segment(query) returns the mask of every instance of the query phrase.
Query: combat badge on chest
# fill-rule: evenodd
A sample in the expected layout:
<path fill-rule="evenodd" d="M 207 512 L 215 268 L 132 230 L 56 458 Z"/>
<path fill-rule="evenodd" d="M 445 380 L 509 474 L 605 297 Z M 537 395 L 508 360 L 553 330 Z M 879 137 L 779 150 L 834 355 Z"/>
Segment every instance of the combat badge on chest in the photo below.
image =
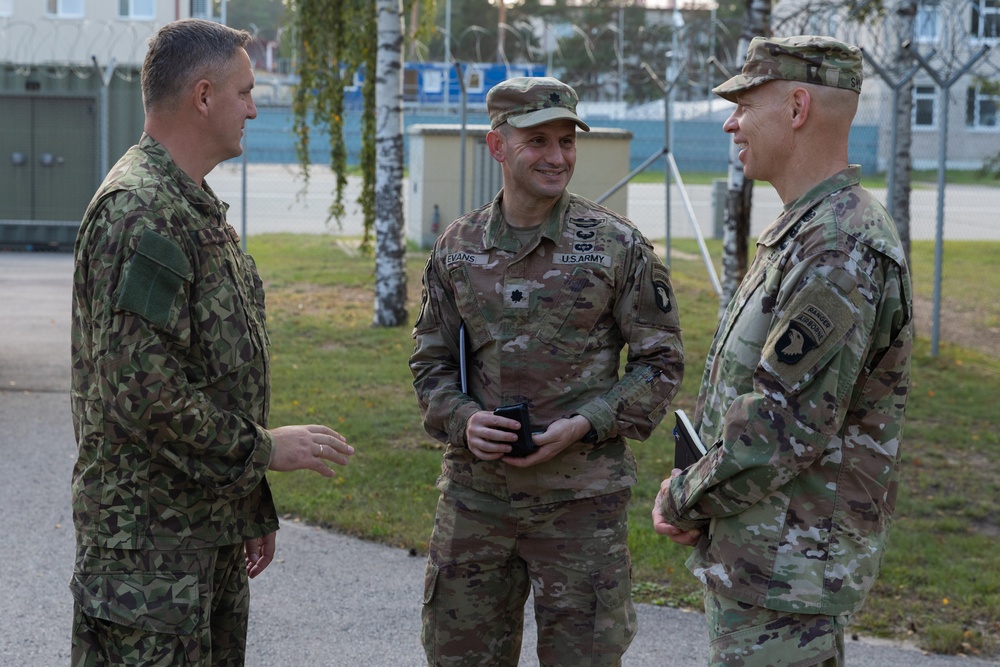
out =
<path fill-rule="evenodd" d="M 556 253 L 553 260 L 555 264 L 571 265 L 582 264 L 598 264 L 605 267 L 610 267 L 612 262 L 610 256 L 598 251 L 594 240 L 597 235 L 596 228 L 604 224 L 604 219 L 592 218 L 574 218 L 567 221 L 573 236 L 574 240 L 571 248 L 573 252 L 562 252 Z"/>

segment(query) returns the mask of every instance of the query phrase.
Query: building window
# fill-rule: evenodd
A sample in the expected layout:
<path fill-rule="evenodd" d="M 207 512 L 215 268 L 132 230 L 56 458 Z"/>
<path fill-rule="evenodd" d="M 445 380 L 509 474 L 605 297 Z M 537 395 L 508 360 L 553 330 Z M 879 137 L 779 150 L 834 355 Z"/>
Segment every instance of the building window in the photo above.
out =
<path fill-rule="evenodd" d="M 46 10 L 48 15 L 63 18 L 84 18 L 83 0 L 47 0 Z"/>
<path fill-rule="evenodd" d="M 404 68 L 403 75 L 403 97 L 404 101 L 413 102 L 418 101 L 420 90 L 420 80 L 419 71 L 414 68 Z"/>
<path fill-rule="evenodd" d="M 973 37 L 985 39 L 995 39 L 1000 38 L 1000 0 L 972 0 L 971 22 L 970 33 Z"/>
<path fill-rule="evenodd" d="M 939 40 L 940 34 L 940 4 L 939 0 L 924 0 L 918 4 L 914 25 L 914 36 L 917 41 L 923 43 L 935 43 Z"/>
<path fill-rule="evenodd" d="M 155 19 L 155 0 L 119 0 L 118 17 L 122 19 L 145 20 L 151 20 Z"/>
<path fill-rule="evenodd" d="M 13 15 L 13 0 L 0 0 L 0 17 L 9 17 Z"/>
<path fill-rule="evenodd" d="M 922 85 L 916 85 L 914 88 L 914 98 L 912 123 L 915 128 L 926 129 L 933 129 L 936 125 L 935 111 L 936 105 L 936 92 L 934 86 Z"/>
<path fill-rule="evenodd" d="M 191 6 L 190 13 L 192 18 L 212 19 L 212 10 L 210 0 L 191 0 Z"/>
<path fill-rule="evenodd" d="M 998 127 L 998 104 L 1000 104 L 1000 95 L 985 91 L 979 86 L 970 86 L 967 91 L 966 110 L 966 126 L 975 129 L 993 129 Z"/>

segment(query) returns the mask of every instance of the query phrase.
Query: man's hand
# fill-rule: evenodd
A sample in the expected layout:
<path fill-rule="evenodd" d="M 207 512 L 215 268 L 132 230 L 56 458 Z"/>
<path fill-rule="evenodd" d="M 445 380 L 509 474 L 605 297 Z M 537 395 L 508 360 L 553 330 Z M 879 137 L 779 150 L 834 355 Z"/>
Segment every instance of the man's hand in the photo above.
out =
<path fill-rule="evenodd" d="M 319 425 L 295 425 L 276 428 L 270 431 L 274 437 L 274 451 L 269 469 L 284 472 L 303 469 L 310 469 L 328 477 L 335 476 L 334 471 L 327 466 L 328 461 L 342 466 L 347 465 L 349 458 L 355 451 L 346 441 L 342 435 L 325 426 Z"/>
<path fill-rule="evenodd" d="M 511 443 L 517 441 L 517 435 L 512 432 L 521 428 L 518 421 L 498 416 L 488 411 L 480 411 L 473 414 L 466 425 L 466 437 L 469 449 L 474 455 L 482 460 L 494 460 L 503 458 L 505 463 L 512 466 L 525 468 L 550 459 L 566 448 L 582 439 L 591 428 L 590 422 L 584 417 L 576 415 L 568 419 L 561 419 L 552 423 L 545 432 L 536 434 L 531 437 L 540 450 L 526 457 L 506 457 L 512 448 Z"/>
<path fill-rule="evenodd" d="M 480 411 L 473 414 L 469 419 L 466 426 L 466 438 L 469 450 L 478 458 L 486 461 L 499 459 L 512 450 L 511 444 L 517 440 L 517 434 L 510 432 L 520 429 L 520 423 L 515 420 L 498 416 L 489 411 Z"/>
<path fill-rule="evenodd" d="M 676 543 L 685 546 L 695 546 L 699 541 L 701 534 L 700 529 L 683 530 L 667 522 L 664 518 L 662 512 L 663 496 L 670 493 L 670 480 L 681 474 L 682 470 L 674 468 L 671 477 L 662 481 L 660 490 L 655 500 L 652 512 L 652 519 L 655 532 L 667 536 Z"/>
<path fill-rule="evenodd" d="M 545 432 L 532 435 L 533 442 L 540 448 L 529 456 L 519 458 L 504 457 L 504 462 L 513 467 L 526 468 L 551 459 L 571 445 L 580 441 L 590 430 L 592 424 L 584 417 L 577 414 L 570 418 L 557 420 L 551 423 Z"/>
<path fill-rule="evenodd" d="M 272 562 L 275 551 L 275 543 L 276 533 L 273 532 L 260 538 L 245 540 L 246 565 L 248 576 L 252 579 L 262 572 Z"/>

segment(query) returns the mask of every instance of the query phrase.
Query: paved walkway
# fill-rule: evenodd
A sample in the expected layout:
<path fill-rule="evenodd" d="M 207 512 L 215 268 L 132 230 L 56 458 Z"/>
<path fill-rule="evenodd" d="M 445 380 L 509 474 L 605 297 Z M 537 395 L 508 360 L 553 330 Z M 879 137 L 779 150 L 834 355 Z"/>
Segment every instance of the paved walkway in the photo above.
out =
<path fill-rule="evenodd" d="M 0 667 L 58 667 L 69 663 L 69 637 L 72 603 L 68 588 L 74 550 L 69 488 L 75 450 L 68 400 L 71 258 L 68 254 L 0 253 L 0 458 L 0 531 L 8 542 L 0 564 L 0 589 L 5 595 L 0 610 Z M 425 664 L 419 644 L 419 616 L 422 593 L 423 561 L 402 550 L 361 541 L 318 528 L 285 522 L 278 536 L 277 560 L 253 583 L 248 666 L 341 667 L 419 667 Z M 640 604 L 638 637 L 624 657 L 624 667 L 698 667 L 705 664 L 705 632 L 702 615 Z M 983 667 L 1000 663 L 925 654 L 902 645 L 863 639 L 847 643 L 848 664 L 865 667 Z M 522 665 L 536 665 L 529 618 Z"/>
<path fill-rule="evenodd" d="M 226 163 L 216 168 L 206 179 L 221 198 L 231 204 L 228 220 L 241 231 L 245 209 L 247 234 L 277 232 L 332 233 L 359 236 L 362 232 L 362 215 L 354 203 L 360 191 L 361 177 L 350 176 L 344 202 L 347 210 L 342 227 L 326 222 L 327 210 L 334 187 L 333 175 L 327 167 L 313 167 L 310 171 L 310 181 L 307 189 L 296 165 L 250 164 L 247 168 L 246 203 L 244 207 L 243 170 L 239 163 Z M 1000 203 L 1000 188 L 981 186 L 949 185 L 944 203 L 945 238 L 951 240 L 1000 240 L 1000 225 L 995 224 L 995 212 Z M 651 241 L 666 238 L 665 185 L 655 184 L 629 184 L 627 215 Z M 937 188 L 921 186 L 911 192 L 911 239 L 916 240 L 933 240 L 937 232 Z M 756 183 L 754 190 L 751 221 L 751 235 L 756 236 L 781 212 L 781 204 L 774 189 L 765 183 Z M 701 235 L 707 238 L 713 237 L 712 187 L 707 185 L 689 185 L 686 189 Z M 676 183 L 671 190 L 671 238 L 692 238 L 695 231 Z M 885 189 L 873 191 L 881 201 L 885 201 Z M 457 209 L 457 200 L 441 210 Z M 404 186 L 404 199 L 408 199 L 409 181 Z M 579 193 L 594 198 L 604 193 Z M 404 212 L 408 217 L 409 211 L 404 202 Z"/>

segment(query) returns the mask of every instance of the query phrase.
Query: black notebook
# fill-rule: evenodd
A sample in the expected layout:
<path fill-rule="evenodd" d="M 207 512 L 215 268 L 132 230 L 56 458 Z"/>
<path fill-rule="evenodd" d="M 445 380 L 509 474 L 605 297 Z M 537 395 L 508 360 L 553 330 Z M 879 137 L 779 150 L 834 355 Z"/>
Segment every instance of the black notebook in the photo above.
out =
<path fill-rule="evenodd" d="M 674 467 L 683 470 L 696 462 L 708 452 L 701 441 L 694 427 L 683 410 L 679 410 L 675 412 L 676 424 L 674 430 L 675 448 Z"/>
<path fill-rule="evenodd" d="M 465 325 L 463 320 L 460 325 L 458 338 L 459 350 L 460 376 L 460 388 L 463 393 L 468 394 L 468 371 L 467 366 L 468 362 L 467 358 L 468 336 Z"/>

